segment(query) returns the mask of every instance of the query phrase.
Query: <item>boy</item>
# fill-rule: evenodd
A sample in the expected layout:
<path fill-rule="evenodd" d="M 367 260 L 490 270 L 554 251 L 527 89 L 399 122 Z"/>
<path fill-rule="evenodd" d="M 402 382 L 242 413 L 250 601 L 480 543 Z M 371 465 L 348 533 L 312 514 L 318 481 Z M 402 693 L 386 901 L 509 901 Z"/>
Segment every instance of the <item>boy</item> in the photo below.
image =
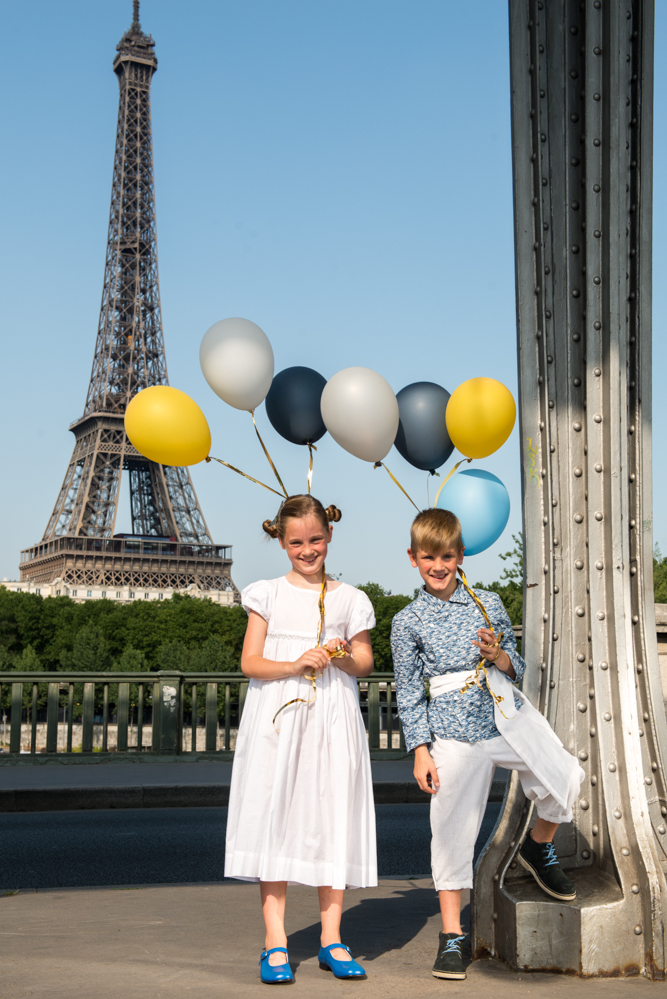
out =
<path fill-rule="evenodd" d="M 558 824 L 572 820 L 572 808 L 584 775 L 576 759 L 564 749 L 544 718 L 511 684 L 523 676 L 526 666 L 518 652 L 510 620 L 497 593 L 469 590 L 461 568 L 464 552 L 460 523 L 451 511 L 431 508 L 419 514 L 412 523 L 409 557 L 425 583 L 414 601 L 394 617 L 391 638 L 398 706 L 408 751 L 414 750 L 414 775 L 421 789 L 431 794 L 432 866 L 435 887 L 439 894 L 443 926 L 433 973 L 437 978 L 465 979 L 461 950 L 464 939 L 460 923 L 461 891 L 472 886 L 474 846 L 484 814 L 495 765 L 518 771 L 525 796 L 536 803 L 537 821 L 523 842 L 518 858 L 544 891 L 561 902 L 575 899 L 575 889 L 558 864 L 552 841 Z M 427 706 L 424 679 L 429 678 L 431 699 Z"/>

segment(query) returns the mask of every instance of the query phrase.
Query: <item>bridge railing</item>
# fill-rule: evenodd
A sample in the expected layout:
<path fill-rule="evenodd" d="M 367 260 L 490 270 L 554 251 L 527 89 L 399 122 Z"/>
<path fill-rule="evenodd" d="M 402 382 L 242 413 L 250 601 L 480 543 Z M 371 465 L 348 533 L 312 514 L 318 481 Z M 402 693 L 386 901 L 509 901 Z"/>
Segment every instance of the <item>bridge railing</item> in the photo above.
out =
<path fill-rule="evenodd" d="M 243 673 L 188 673 L 169 671 L 146 673 L 110 672 L 10 672 L 0 672 L 0 763 L 20 762 L 43 762 L 44 756 L 85 760 L 99 760 L 101 754 L 168 756 L 232 759 L 249 683 Z M 398 714 L 392 673 L 375 673 L 356 682 L 371 754 L 377 759 L 399 757 L 407 753 Z"/>

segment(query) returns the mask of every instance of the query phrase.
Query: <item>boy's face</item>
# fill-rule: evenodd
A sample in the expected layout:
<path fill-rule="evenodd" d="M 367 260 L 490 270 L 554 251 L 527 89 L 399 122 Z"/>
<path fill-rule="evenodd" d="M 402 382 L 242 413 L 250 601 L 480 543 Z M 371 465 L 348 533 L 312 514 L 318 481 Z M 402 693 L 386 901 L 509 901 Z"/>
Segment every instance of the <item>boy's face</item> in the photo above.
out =
<path fill-rule="evenodd" d="M 464 552 L 451 549 L 435 554 L 420 550 L 414 551 L 408 548 L 408 553 L 412 566 L 417 568 L 425 584 L 425 588 L 428 593 L 443 600 L 449 600 L 457 585 L 457 577 L 456 568 L 463 563 Z"/>

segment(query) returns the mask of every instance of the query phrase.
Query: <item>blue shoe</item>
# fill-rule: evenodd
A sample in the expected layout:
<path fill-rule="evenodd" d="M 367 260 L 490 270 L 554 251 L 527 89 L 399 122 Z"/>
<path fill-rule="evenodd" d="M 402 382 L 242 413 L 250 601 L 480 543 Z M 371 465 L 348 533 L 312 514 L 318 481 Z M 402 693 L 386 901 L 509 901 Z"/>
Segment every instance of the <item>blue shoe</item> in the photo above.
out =
<path fill-rule="evenodd" d="M 335 943 L 325 947 L 321 947 L 318 955 L 319 965 L 322 970 L 332 971 L 335 977 L 339 979 L 366 979 L 367 976 L 363 967 L 352 959 L 351 952 L 347 946 L 340 943 Z M 341 948 L 350 954 L 350 960 L 337 960 L 332 957 L 330 951 L 337 948 Z"/>
<path fill-rule="evenodd" d="M 288 984 L 294 982 L 294 977 L 290 966 L 288 962 L 288 953 L 285 947 L 276 947 L 271 949 L 263 951 L 260 957 L 260 969 L 261 981 L 266 984 Z M 272 966 L 269 962 L 269 956 L 275 952 L 284 952 L 286 960 L 284 964 Z"/>

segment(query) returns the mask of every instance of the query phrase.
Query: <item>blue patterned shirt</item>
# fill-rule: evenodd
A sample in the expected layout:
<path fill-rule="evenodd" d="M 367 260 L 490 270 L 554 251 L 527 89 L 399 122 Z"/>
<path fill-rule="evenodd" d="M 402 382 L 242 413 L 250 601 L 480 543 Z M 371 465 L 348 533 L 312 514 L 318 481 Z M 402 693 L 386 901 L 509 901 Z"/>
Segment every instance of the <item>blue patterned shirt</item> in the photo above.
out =
<path fill-rule="evenodd" d="M 473 686 L 465 694 L 456 690 L 441 694 L 427 702 L 424 679 L 453 671 L 468 671 L 475 668 L 480 658 L 478 647 L 472 644 L 480 627 L 486 627 L 483 615 L 460 581 L 448 602 L 428 594 L 422 587 L 416 599 L 393 618 L 391 640 L 398 707 L 408 751 L 432 741 L 433 736 L 460 741 L 474 742 L 483 741 L 499 735 L 494 720 L 493 700 L 482 679 L 483 689 Z M 507 613 L 499 596 L 490 591 L 474 590 L 486 609 L 496 634 L 505 633 L 500 646 L 509 656 L 518 682 L 522 677 L 527 666 L 516 650 L 516 639 Z"/>

